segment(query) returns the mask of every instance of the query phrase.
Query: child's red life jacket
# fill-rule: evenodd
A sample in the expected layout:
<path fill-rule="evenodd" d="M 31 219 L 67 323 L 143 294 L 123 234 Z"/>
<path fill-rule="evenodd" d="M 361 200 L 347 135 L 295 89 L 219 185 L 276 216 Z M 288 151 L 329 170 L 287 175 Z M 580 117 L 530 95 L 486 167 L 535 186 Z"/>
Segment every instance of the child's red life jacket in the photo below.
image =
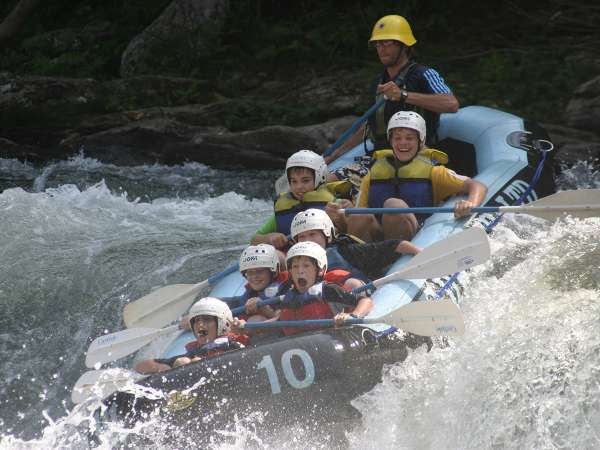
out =
<path fill-rule="evenodd" d="M 332 310 L 328 303 L 322 299 L 319 299 L 304 305 L 297 309 L 285 308 L 281 309 L 279 320 L 285 321 L 292 320 L 332 319 L 334 315 Z M 344 282 L 351 276 L 350 272 L 339 269 L 327 272 L 324 276 L 322 281 L 329 283 L 334 283 L 343 286 Z M 306 331 L 307 327 L 286 327 L 281 331 L 287 336 Z"/>

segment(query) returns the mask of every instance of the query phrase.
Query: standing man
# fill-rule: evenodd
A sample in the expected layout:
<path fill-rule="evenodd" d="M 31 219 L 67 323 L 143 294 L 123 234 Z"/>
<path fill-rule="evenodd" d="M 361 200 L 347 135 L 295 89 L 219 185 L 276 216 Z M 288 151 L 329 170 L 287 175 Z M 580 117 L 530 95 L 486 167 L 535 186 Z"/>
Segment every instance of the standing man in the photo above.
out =
<path fill-rule="evenodd" d="M 368 120 L 367 131 L 375 146 L 374 150 L 390 148 L 387 138 L 387 125 L 392 115 L 399 111 L 411 110 L 418 112 L 426 119 L 427 127 L 428 145 L 434 145 L 437 139 L 437 129 L 439 122 L 439 114 L 444 112 L 453 113 L 459 109 L 459 102 L 436 70 L 417 63 L 411 59 L 412 46 L 417 42 L 408 23 L 404 17 L 396 15 L 389 15 L 379 19 L 374 26 L 369 42 L 373 45 L 384 68 L 383 72 L 374 82 L 371 89 L 376 102 L 383 97 L 386 101 Z M 326 158 L 326 162 L 332 161 L 360 143 L 365 131 L 364 124 L 347 142 Z M 335 172 L 336 177 L 331 179 L 345 179 L 349 177 L 342 169 Z"/>

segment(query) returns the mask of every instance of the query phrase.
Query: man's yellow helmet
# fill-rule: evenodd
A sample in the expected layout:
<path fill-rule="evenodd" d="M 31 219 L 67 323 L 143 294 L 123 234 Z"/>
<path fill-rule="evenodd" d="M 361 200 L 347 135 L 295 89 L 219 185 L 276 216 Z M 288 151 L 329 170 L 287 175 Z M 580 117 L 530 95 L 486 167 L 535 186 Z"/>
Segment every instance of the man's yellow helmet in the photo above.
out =
<path fill-rule="evenodd" d="M 383 40 L 393 40 L 398 41 L 408 46 L 412 46 L 417 42 L 412 32 L 410 25 L 404 17 L 397 15 L 389 15 L 381 18 L 377 21 L 373 28 L 372 34 L 369 42 Z"/>

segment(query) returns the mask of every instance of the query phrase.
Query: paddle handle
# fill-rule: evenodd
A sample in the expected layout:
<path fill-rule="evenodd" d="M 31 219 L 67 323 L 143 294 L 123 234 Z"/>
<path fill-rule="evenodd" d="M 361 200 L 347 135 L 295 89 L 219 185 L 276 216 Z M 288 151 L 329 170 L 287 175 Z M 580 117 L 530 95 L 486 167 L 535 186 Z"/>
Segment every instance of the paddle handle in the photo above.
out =
<path fill-rule="evenodd" d="M 329 156 L 353 134 L 376 110 L 384 104 L 385 98 L 382 97 L 374 104 L 358 119 L 353 123 L 351 127 L 338 138 L 331 146 L 327 148 L 323 154 L 324 157 Z"/>
<path fill-rule="evenodd" d="M 278 296 L 261 300 L 257 304 L 257 308 L 264 306 L 271 305 L 284 302 L 285 295 Z M 306 302 L 314 301 L 319 297 L 314 294 L 303 293 L 305 294 L 296 294 L 300 297 L 299 302 L 303 303 Z M 231 311 L 234 316 L 245 312 L 245 306 L 241 306 L 233 309 Z M 356 294 L 365 291 L 365 286 L 362 286 L 351 291 L 352 294 Z M 369 283 L 370 286 L 374 283 Z"/>
<path fill-rule="evenodd" d="M 257 308 L 278 303 L 283 302 L 285 295 L 282 295 L 278 296 L 261 300 L 257 303 Z M 242 306 L 234 308 L 231 311 L 234 316 L 238 314 L 239 314 L 245 313 L 245 306 Z"/>
<path fill-rule="evenodd" d="M 250 322 L 245 324 L 243 328 L 248 329 L 278 328 L 291 327 L 330 327 L 334 325 L 334 319 L 313 319 L 311 320 L 296 320 L 284 321 L 262 322 Z M 368 323 L 372 323 L 363 318 L 351 318 L 344 321 L 344 325 L 350 325 Z"/>
<path fill-rule="evenodd" d="M 561 213 L 574 212 L 591 211 L 599 208 L 592 205 L 559 205 L 537 206 L 493 206 L 473 207 L 470 212 L 477 213 L 513 213 L 528 214 L 548 212 L 556 212 L 559 217 Z M 454 213 L 454 207 L 409 207 L 405 208 L 354 208 L 342 209 L 339 211 L 346 215 L 365 214 L 405 214 L 409 213 L 420 214 L 449 213 Z"/>

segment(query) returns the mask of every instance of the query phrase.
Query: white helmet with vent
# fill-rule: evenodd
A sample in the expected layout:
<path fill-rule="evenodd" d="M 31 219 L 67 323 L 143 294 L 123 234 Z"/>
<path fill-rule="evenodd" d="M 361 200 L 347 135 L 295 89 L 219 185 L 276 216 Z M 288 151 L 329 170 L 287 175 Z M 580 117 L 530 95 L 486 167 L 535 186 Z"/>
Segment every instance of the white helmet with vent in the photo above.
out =
<path fill-rule="evenodd" d="M 333 223 L 327 213 L 321 209 L 311 208 L 297 213 L 292 222 L 291 227 L 291 235 L 292 239 L 295 239 L 297 235 L 305 231 L 314 230 L 321 230 L 327 238 L 327 242 L 330 243 L 335 234 L 335 228 Z"/>
<path fill-rule="evenodd" d="M 289 182 L 289 169 L 295 167 L 303 167 L 313 170 L 315 179 L 315 184 L 314 188 L 317 189 L 321 184 L 325 182 L 328 169 L 323 157 L 310 150 L 301 150 L 288 157 L 286 164 L 286 173 Z"/>
<path fill-rule="evenodd" d="M 315 260 L 319 269 L 325 271 L 327 270 L 327 261 L 326 250 L 316 243 L 307 241 L 294 244 L 289 250 L 286 257 L 286 265 L 289 271 L 292 258 L 299 256 L 306 256 Z"/>
<path fill-rule="evenodd" d="M 279 272 L 279 258 L 276 248 L 269 244 L 259 244 L 259 245 L 247 247 L 241 254 L 239 262 L 239 270 L 243 275 L 246 270 L 256 268 L 267 268 L 276 274 Z"/>
<path fill-rule="evenodd" d="M 233 317 L 230 309 L 227 304 L 218 298 L 210 297 L 206 297 L 197 301 L 190 309 L 188 314 L 192 330 L 194 330 L 194 321 L 201 316 L 211 316 L 217 318 L 217 334 L 221 335 L 229 331 L 233 321 Z"/>
<path fill-rule="evenodd" d="M 387 131 L 388 139 L 389 139 L 391 130 L 397 128 L 406 128 L 415 130 L 418 133 L 421 145 L 424 145 L 426 138 L 426 123 L 422 116 L 415 112 L 411 111 L 400 111 L 393 114 L 388 123 Z"/>

